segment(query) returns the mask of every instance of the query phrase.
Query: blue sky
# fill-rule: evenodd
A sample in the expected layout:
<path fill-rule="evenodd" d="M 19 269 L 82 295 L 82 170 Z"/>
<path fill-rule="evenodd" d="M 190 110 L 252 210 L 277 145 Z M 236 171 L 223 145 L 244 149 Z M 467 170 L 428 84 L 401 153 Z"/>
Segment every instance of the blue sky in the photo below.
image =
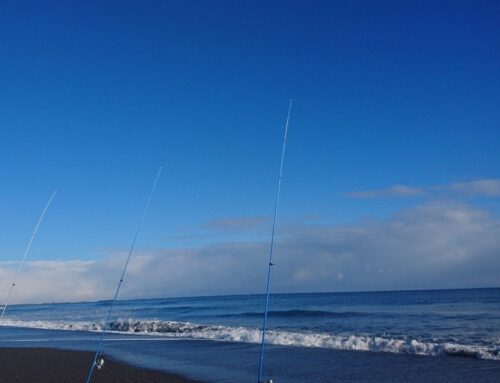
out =
<path fill-rule="evenodd" d="M 495 182 L 499 177 L 500 161 L 497 154 L 500 135 L 500 43 L 498 2 L 339 1 L 335 2 L 277 1 L 235 2 L 228 1 L 86 2 L 40 2 L 4 1 L 0 7 L 0 151 L 1 155 L 0 224 L 1 241 L 0 262 L 19 259 L 38 215 L 54 188 L 60 191 L 32 248 L 31 261 L 98 261 L 118 254 L 129 245 L 157 167 L 166 167 L 139 243 L 140 251 L 158 252 L 197 249 L 235 241 L 246 244 L 265 240 L 272 210 L 284 122 L 289 96 L 294 98 L 281 207 L 282 234 L 292 227 L 318 224 L 355 227 L 373 219 L 389 223 L 402 211 L 437 204 L 476 210 L 496 217 L 500 206 Z M 359 197 L 350 193 L 387 190 L 397 184 L 421 189 L 410 197 L 391 192 Z M 492 179 L 487 194 L 470 184 L 458 191 L 460 184 Z M 281 287 L 285 290 L 315 289 L 315 284 Z M 196 288 L 185 288 L 176 294 L 197 293 Z M 213 286 L 213 293 L 233 291 Z M 320 285 L 318 289 L 335 289 L 339 286 Z M 369 285 L 352 285 L 347 287 L 371 289 Z M 389 288 L 406 287 L 395 282 Z M 232 271 L 221 266 L 220 273 Z"/>

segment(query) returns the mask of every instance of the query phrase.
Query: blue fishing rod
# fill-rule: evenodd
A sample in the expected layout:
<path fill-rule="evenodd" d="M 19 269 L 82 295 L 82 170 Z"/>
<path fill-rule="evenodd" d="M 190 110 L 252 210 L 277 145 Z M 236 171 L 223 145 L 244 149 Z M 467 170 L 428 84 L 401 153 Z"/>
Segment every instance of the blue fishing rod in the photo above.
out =
<path fill-rule="evenodd" d="M 112 304 L 108 312 L 106 320 L 103 328 L 101 334 L 87 379 L 86 378 L 86 383 L 90 383 L 95 367 L 101 368 L 103 363 L 102 359 L 98 361 L 99 355 L 104 338 L 107 332 L 107 328 L 119 294 L 126 272 L 130 260 L 138 237 L 141 231 L 153 196 L 161 173 L 163 168 L 160 167 L 155 178 L 140 221 L 134 236 L 122 273 L 116 289 Z"/>
<path fill-rule="evenodd" d="M 289 124 L 292 105 L 292 99 L 290 99 L 288 111 L 285 125 L 285 129 L 281 155 L 279 174 L 277 185 L 275 204 L 274 211 L 270 246 L 266 288 L 265 297 L 265 306 L 262 329 L 262 334 L 260 350 L 259 369 L 257 383 L 263 383 L 262 380 L 264 364 L 265 338 L 267 327 L 268 313 L 272 267 L 274 265 L 272 262 L 275 239 L 275 233 L 277 221 L 278 210 L 282 180 L 283 178 L 283 169 Z"/>
<path fill-rule="evenodd" d="M 18 277 L 23 267 L 39 228 L 54 198 L 57 193 L 56 189 L 52 194 L 45 206 L 35 226 L 22 258 L 22 259 L 18 267 L 11 285 L 4 305 L 2 311 L 0 315 L 0 320 L 2 320 L 4 316 L 12 295 L 14 291 Z"/>

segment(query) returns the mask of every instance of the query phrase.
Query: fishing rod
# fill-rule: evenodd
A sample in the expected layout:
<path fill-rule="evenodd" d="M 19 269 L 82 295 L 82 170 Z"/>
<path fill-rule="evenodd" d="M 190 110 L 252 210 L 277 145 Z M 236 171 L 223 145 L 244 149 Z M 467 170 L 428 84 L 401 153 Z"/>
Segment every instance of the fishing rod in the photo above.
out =
<path fill-rule="evenodd" d="M 102 359 L 98 361 L 99 354 L 101 349 L 104 338 L 107 332 L 107 328 L 109 324 L 110 318 L 116 304 L 117 298 L 123 282 L 130 259 L 134 250 L 137 239 L 142 229 L 145 219 L 148 210 L 157 185 L 161 173 L 163 168 L 160 167 L 156 176 L 145 206 L 143 212 L 142 216 L 134 236 L 122 273 L 116 289 L 112 304 L 107 315 L 105 323 L 101 333 L 94 357 L 85 383 L 90 383 L 95 367 L 101 368 L 104 363 Z"/>
<path fill-rule="evenodd" d="M 39 228 L 44 218 L 46 213 L 54 198 L 57 193 L 56 189 L 52 194 L 45 206 L 36 224 L 26 248 L 21 261 L 18 267 L 11 285 L 4 305 L 2 311 L 0 315 L 0 320 L 2 320 L 5 314 L 5 312 L 8 306 L 16 285 L 17 279 L 24 265 L 26 259 L 30 251 L 33 242 L 35 238 Z"/>
<path fill-rule="evenodd" d="M 263 370 L 264 364 L 265 338 L 267 328 L 268 312 L 270 291 L 271 273 L 273 264 L 272 262 L 275 238 L 275 234 L 277 219 L 282 179 L 283 179 L 283 170 L 288 130 L 292 105 L 292 99 L 290 99 L 288 111 L 285 125 L 285 129 L 281 155 L 279 174 L 277 185 L 274 211 L 270 246 L 266 288 L 265 297 L 265 306 L 262 329 L 262 333 L 259 364 L 258 378 L 257 383 L 262 383 Z"/>

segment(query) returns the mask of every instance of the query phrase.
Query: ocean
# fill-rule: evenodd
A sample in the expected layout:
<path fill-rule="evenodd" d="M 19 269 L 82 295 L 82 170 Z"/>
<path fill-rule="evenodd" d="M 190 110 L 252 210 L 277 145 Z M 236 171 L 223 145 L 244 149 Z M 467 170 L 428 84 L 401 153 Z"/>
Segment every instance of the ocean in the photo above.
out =
<path fill-rule="evenodd" d="M 398 381 L 396 368 L 387 375 L 387 364 L 407 365 L 400 374 L 408 373 L 414 367 L 414 381 L 426 381 L 425 374 L 433 373 L 437 380 L 456 374 L 454 381 L 500 380 L 500 289 L 465 289 L 455 290 L 288 294 L 271 295 L 267 344 L 266 374 L 277 381 L 296 382 L 307 380 L 313 382 L 343 381 L 339 374 L 346 373 L 340 367 L 355 364 L 358 372 L 373 364 L 371 371 L 379 369 L 387 381 Z M 229 296 L 125 300 L 117 303 L 109 328 L 110 334 L 103 350 L 113 357 L 145 367 L 165 369 L 208 382 L 255 381 L 264 299 L 262 295 Z M 0 331 L 0 347 L 56 347 L 92 350 L 95 345 L 97 333 L 101 328 L 111 301 L 98 302 L 18 305 L 9 306 Z M 354 381 L 376 381 L 377 371 Z M 413 381 L 409 375 L 403 381 Z M 463 367 L 467 373 L 458 374 Z M 352 373 L 345 381 L 352 381 Z"/>

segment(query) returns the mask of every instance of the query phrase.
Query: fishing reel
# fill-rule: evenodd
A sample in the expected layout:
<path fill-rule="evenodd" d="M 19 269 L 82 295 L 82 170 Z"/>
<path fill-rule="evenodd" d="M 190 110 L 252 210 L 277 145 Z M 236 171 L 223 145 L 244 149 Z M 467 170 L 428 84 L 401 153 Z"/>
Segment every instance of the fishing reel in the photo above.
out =
<path fill-rule="evenodd" d="M 105 362 L 103 358 L 98 358 L 100 359 L 96 360 L 95 364 L 98 370 L 101 370 L 103 367 Z"/>

